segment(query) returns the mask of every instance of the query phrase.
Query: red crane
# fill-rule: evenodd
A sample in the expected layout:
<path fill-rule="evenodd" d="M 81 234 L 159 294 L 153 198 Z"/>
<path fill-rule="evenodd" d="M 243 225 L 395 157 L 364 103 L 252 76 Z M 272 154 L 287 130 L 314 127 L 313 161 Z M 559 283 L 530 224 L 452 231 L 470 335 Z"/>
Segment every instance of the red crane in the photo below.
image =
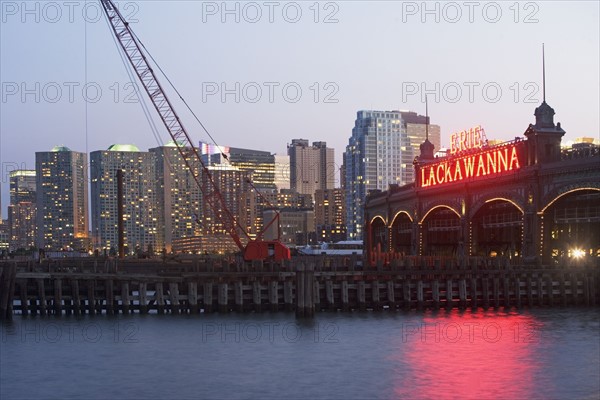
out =
<path fill-rule="evenodd" d="M 236 219 L 228 208 L 222 195 L 210 172 L 203 161 L 200 154 L 162 87 L 144 52 L 143 47 L 127 22 L 111 0 L 100 0 L 115 36 L 154 106 L 198 187 L 203 193 L 204 201 L 208 202 L 216 217 L 220 219 L 225 229 L 243 253 L 245 261 L 272 259 L 278 261 L 290 258 L 290 250 L 279 239 L 279 228 L 277 240 L 267 241 L 262 239 L 264 232 L 274 221 L 266 225 L 256 238 L 252 239 Z M 203 186 L 199 175 L 194 167 L 195 160 L 199 163 L 206 178 L 213 189 L 211 194 Z M 245 246 L 238 233 L 238 229 L 245 235 L 248 240 Z M 279 218 L 278 213 L 274 220 Z"/>

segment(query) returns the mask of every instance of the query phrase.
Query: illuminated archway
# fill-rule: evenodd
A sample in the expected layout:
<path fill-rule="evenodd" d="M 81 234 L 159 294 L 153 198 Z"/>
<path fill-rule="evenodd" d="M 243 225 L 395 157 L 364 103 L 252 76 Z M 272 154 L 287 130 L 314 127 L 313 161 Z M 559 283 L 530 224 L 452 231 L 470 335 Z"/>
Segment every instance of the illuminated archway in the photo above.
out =
<path fill-rule="evenodd" d="M 385 221 L 383 217 L 380 216 L 376 216 L 371 219 L 370 224 L 370 239 L 369 243 L 373 250 L 378 248 L 382 251 L 387 251 L 387 226 Z"/>
<path fill-rule="evenodd" d="M 600 231 L 598 227 L 600 223 L 600 189 L 589 187 L 566 190 L 555 197 L 538 213 L 540 217 L 540 235 L 541 239 L 540 256 L 544 262 L 563 261 L 567 260 L 574 261 L 578 258 L 595 258 L 600 257 Z"/>
<path fill-rule="evenodd" d="M 454 256 L 458 255 L 460 250 L 461 232 L 460 214 L 452 207 L 445 205 L 439 205 L 432 208 L 424 215 L 419 224 L 421 231 L 421 253 L 424 255 L 449 256 Z"/>
<path fill-rule="evenodd" d="M 471 255 L 516 257 L 521 256 L 523 240 L 523 210 L 517 203 L 510 199 L 506 198 L 495 197 L 487 200 L 482 205 L 474 214 L 470 220 L 469 230 L 470 242 L 471 247 L 469 252 Z"/>
<path fill-rule="evenodd" d="M 394 217 L 391 226 L 391 243 L 393 251 L 406 255 L 412 254 L 413 230 L 413 219 L 407 211 L 398 211 Z"/>

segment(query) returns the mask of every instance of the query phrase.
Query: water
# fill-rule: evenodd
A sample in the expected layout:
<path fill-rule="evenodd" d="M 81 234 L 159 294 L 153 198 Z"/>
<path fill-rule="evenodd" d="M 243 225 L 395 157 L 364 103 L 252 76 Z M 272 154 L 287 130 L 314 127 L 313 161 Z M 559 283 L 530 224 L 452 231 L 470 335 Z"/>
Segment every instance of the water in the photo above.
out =
<path fill-rule="evenodd" d="M 546 398 L 559 399 L 600 399 L 600 315 L 598 309 L 563 308 L 497 311 L 479 311 L 321 313 L 312 321 L 297 322 L 292 314 L 279 313 L 184 316 L 171 315 L 70 317 L 15 317 L 14 321 L 2 324 L 0 347 L 0 399 L 7 399 L 166 399 L 219 398 L 246 399 L 363 399 L 367 398 L 506 399 Z"/>

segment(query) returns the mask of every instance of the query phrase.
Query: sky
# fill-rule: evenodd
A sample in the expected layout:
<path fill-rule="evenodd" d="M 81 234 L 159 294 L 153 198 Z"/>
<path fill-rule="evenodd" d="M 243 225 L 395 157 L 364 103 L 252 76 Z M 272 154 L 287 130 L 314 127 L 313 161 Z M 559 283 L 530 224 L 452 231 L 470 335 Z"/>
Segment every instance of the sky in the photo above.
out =
<path fill-rule="evenodd" d="M 349 1 L 259 1 L 255 2 L 143 1 L 115 2 L 135 32 L 219 145 L 254 149 L 286 154 L 286 146 L 295 138 L 326 142 L 333 149 L 339 166 L 359 109 L 425 111 L 424 97 L 427 93 L 430 122 L 441 126 L 442 145 L 448 145 L 451 133 L 481 124 L 488 138 L 509 140 L 523 135 L 542 99 L 542 42 L 545 46 L 546 100 L 556 111 L 555 118 L 567 132 L 563 140 L 599 136 L 600 16 L 598 1 L 475 2 Z M 0 1 L 0 118 L 1 210 L 5 219 L 8 202 L 8 173 L 15 169 L 35 169 L 35 153 L 61 144 L 84 153 L 104 149 L 115 143 L 135 143 L 142 151 L 170 140 L 153 109 L 151 119 L 160 128 L 155 136 L 98 1 Z M 167 91 L 194 141 L 212 142 L 170 87 Z"/>

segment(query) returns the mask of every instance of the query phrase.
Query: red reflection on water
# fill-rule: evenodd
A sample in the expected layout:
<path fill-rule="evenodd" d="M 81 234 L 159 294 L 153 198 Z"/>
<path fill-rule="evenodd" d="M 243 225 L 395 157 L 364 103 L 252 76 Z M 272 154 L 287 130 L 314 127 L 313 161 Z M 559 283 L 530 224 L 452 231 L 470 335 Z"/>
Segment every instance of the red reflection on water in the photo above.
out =
<path fill-rule="evenodd" d="M 402 337 L 396 347 L 400 349 L 398 354 L 393 355 L 392 359 L 398 363 L 398 374 L 394 384 L 394 393 L 401 398 L 446 399 L 452 398 L 463 399 L 523 399 L 535 397 L 535 392 L 533 378 L 538 368 L 535 358 L 536 349 L 540 340 L 539 330 L 541 323 L 531 316 L 508 313 L 479 311 L 475 312 L 463 312 L 453 310 L 449 312 L 432 313 L 413 323 L 404 323 L 402 327 Z"/>

